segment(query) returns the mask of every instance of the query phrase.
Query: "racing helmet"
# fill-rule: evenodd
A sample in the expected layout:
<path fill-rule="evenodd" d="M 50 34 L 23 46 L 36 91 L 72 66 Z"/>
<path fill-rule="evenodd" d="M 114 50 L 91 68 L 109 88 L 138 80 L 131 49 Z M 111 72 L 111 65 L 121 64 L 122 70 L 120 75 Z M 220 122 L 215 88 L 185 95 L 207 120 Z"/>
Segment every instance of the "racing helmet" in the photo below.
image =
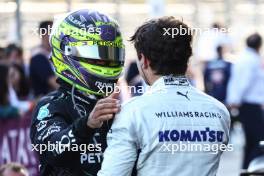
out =
<path fill-rule="evenodd" d="M 119 27 L 116 21 L 115 21 L 106 15 L 93 10 L 84 9 L 82 10 L 74 11 L 56 20 L 53 26 L 50 37 L 50 43 L 52 47 L 52 52 L 51 59 L 55 69 L 56 75 L 69 84 L 75 87 L 82 92 L 92 95 L 98 95 L 105 96 L 108 88 L 113 88 L 122 72 L 124 64 L 125 48 Z"/>

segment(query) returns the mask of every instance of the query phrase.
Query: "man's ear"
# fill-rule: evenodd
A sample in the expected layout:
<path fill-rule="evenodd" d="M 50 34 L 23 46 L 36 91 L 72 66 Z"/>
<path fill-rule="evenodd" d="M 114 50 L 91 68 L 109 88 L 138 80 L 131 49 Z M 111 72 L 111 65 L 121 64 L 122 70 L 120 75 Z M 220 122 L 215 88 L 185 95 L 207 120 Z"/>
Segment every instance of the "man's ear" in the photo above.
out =
<path fill-rule="evenodd" d="M 139 61 L 142 68 L 147 69 L 148 68 L 150 63 L 148 59 L 144 56 L 145 55 L 141 53 L 140 57 L 141 55 L 141 57 L 140 61 Z"/>

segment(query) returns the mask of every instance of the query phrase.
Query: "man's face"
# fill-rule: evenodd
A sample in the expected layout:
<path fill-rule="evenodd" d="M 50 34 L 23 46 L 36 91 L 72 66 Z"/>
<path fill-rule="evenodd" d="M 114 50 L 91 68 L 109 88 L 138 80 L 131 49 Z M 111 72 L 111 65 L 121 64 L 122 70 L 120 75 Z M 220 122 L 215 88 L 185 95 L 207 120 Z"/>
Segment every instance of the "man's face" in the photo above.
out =
<path fill-rule="evenodd" d="M 6 169 L 3 174 L 3 176 L 25 176 L 27 175 L 20 172 L 16 172 L 10 169 Z"/>

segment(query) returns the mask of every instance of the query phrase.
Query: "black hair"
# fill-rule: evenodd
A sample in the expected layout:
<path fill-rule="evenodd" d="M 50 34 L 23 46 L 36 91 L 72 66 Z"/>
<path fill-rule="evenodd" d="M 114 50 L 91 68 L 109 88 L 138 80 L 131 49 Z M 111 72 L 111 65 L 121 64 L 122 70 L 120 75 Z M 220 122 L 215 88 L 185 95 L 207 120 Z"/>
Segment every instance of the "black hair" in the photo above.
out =
<path fill-rule="evenodd" d="M 1 64 L 0 67 L 0 105 L 4 105 L 2 106 L 8 105 L 9 102 L 8 97 L 9 90 L 8 81 L 8 71 L 9 69 L 7 65 Z"/>
<path fill-rule="evenodd" d="M 259 50 L 262 44 L 262 37 L 259 35 L 261 34 L 255 33 L 247 37 L 246 42 L 247 46 L 250 48 L 257 50 Z"/>
<path fill-rule="evenodd" d="M 39 27 L 39 31 L 40 31 L 44 29 L 46 31 L 50 30 L 51 26 L 52 28 L 53 22 L 54 21 L 48 20 L 40 22 Z"/>
<path fill-rule="evenodd" d="M 23 51 L 22 47 L 19 46 L 13 43 L 11 44 L 9 44 L 5 49 L 5 56 L 8 57 L 10 56 L 12 52 L 17 51 L 18 53 L 18 55 L 22 56 L 23 55 Z"/>
<path fill-rule="evenodd" d="M 191 29 L 187 25 L 171 16 L 169 17 L 164 17 L 148 21 L 138 28 L 135 33 L 130 39 L 134 44 L 138 57 L 140 58 L 141 52 L 150 62 L 150 66 L 155 72 L 155 74 L 164 75 L 172 74 L 176 75 L 180 75 L 185 74 L 188 65 L 188 61 L 192 53 L 192 49 L 191 45 L 192 41 L 192 34 L 190 33 Z M 179 33 L 176 35 L 167 35 L 164 30 L 175 30 L 179 32 L 184 31 L 188 31 L 185 33 Z"/>
<path fill-rule="evenodd" d="M 20 76 L 20 81 L 19 79 L 17 90 L 15 90 L 19 99 L 23 99 L 27 98 L 28 94 L 29 96 L 30 83 L 26 75 L 24 68 L 20 65 L 16 64 L 12 64 L 11 67 L 17 70 Z"/>
<path fill-rule="evenodd" d="M 217 22 L 216 22 L 212 24 L 212 28 L 217 29 L 221 29 L 221 24 Z"/>

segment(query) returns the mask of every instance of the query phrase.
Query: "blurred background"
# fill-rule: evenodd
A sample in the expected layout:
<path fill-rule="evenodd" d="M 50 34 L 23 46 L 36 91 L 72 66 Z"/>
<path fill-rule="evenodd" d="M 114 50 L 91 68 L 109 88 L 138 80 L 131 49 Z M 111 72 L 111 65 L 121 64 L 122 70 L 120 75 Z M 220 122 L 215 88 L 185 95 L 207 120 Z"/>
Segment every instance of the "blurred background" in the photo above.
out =
<path fill-rule="evenodd" d="M 56 15 L 83 8 L 95 9 L 110 15 L 119 21 L 126 45 L 126 67 L 123 81 L 128 85 L 136 85 L 141 84 L 135 64 L 136 54 L 132 45 L 128 42 L 129 38 L 138 26 L 148 19 L 163 16 L 174 16 L 198 31 L 194 33 L 193 52 L 190 62 L 190 66 L 187 74 L 194 86 L 217 98 L 229 107 L 233 120 L 230 143 L 234 144 L 234 151 L 224 153 L 221 161 L 218 176 L 237 176 L 241 171 L 243 160 L 243 151 L 246 145 L 244 132 L 239 119 L 239 107 L 230 107 L 226 101 L 228 82 L 232 76 L 231 65 L 236 64 L 245 48 L 249 48 L 246 41 L 249 36 L 257 32 L 263 37 L 264 22 L 263 18 L 264 12 L 264 0 L 121 0 L 26 0 L 0 0 L 0 74 L 1 80 L 0 92 L 1 96 L 0 109 L 0 165 L 12 162 L 17 162 L 26 166 L 31 175 L 37 175 L 37 160 L 30 150 L 29 132 L 30 116 L 35 103 L 43 94 L 35 94 L 32 80 L 38 73 L 34 72 L 32 61 L 38 48 L 44 44 L 38 33 L 41 22 L 45 22 L 44 27 L 52 21 Z M 48 78 L 52 75 L 47 73 L 47 86 L 50 91 L 57 87 Z M 216 63 L 210 63 L 220 59 L 226 61 L 227 65 Z M 259 65 L 261 70 L 262 58 L 262 48 L 257 53 L 261 59 Z M 124 100 L 140 94 L 128 95 L 124 93 Z M 214 31 L 214 29 L 224 29 L 224 32 Z M 240 80 L 235 80 L 239 87 Z"/>
<path fill-rule="evenodd" d="M 34 0 L 0 0 L 0 18 L 1 22 L 0 31 L 1 46 L 7 45 L 9 43 L 14 42 L 21 45 L 25 51 L 26 56 L 28 56 L 28 51 L 39 42 L 39 37 L 34 33 L 38 27 L 40 21 L 49 19 L 53 20 L 54 15 L 72 10 L 83 8 L 88 8 L 97 9 L 112 16 L 119 21 L 122 31 L 127 39 L 131 36 L 137 26 L 141 24 L 147 19 L 164 15 L 172 15 L 180 19 L 181 19 L 192 27 L 199 28 L 207 28 L 216 22 L 220 23 L 229 29 L 229 34 L 232 38 L 235 51 L 240 49 L 246 36 L 251 32 L 257 30 L 262 31 L 264 26 L 263 21 L 263 11 L 264 5 L 262 0 L 121 0 L 44 0 L 40 1 Z M 135 56 L 131 45 L 127 45 L 127 58 L 131 58 Z"/>

